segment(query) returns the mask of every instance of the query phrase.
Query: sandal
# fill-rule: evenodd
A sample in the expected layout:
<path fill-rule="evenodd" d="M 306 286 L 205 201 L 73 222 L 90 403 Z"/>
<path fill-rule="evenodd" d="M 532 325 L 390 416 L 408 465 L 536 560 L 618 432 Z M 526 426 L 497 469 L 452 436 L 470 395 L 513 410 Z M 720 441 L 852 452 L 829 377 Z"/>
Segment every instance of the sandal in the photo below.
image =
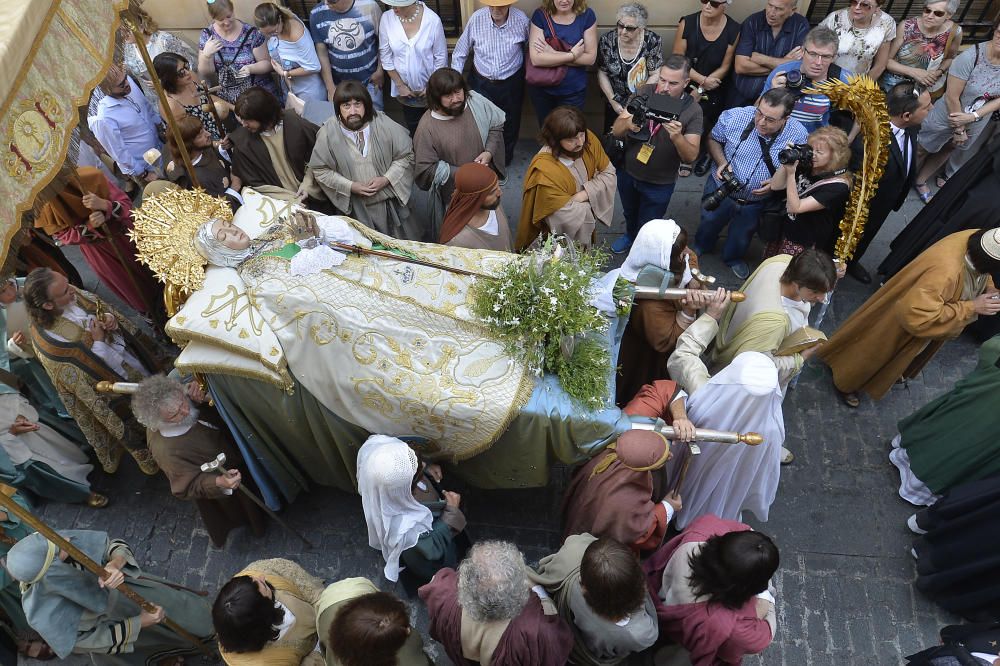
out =
<path fill-rule="evenodd" d="M 836 388 L 838 395 L 843 403 L 850 408 L 858 408 L 860 404 L 860 396 L 855 392 L 843 392 Z"/>
<path fill-rule="evenodd" d="M 693 165 L 689 163 L 680 163 L 678 169 L 678 177 L 687 177 L 691 175 L 693 169 Z"/>
<path fill-rule="evenodd" d="M 97 508 L 97 509 L 106 507 L 109 503 L 109 498 L 106 496 L 95 492 L 91 492 L 87 500 L 87 505 L 92 508 Z"/>
<path fill-rule="evenodd" d="M 54 659 L 56 655 L 50 646 L 45 642 L 41 640 L 23 640 L 18 642 L 17 647 L 18 652 L 29 658 L 41 661 L 45 661 Z"/>
<path fill-rule="evenodd" d="M 925 204 L 929 203 L 933 196 L 925 181 L 924 183 L 914 183 L 913 187 L 921 201 Z"/>
<path fill-rule="evenodd" d="M 944 187 L 948 180 L 948 177 L 944 175 L 940 175 L 936 177 L 936 184 L 938 188 Z"/>

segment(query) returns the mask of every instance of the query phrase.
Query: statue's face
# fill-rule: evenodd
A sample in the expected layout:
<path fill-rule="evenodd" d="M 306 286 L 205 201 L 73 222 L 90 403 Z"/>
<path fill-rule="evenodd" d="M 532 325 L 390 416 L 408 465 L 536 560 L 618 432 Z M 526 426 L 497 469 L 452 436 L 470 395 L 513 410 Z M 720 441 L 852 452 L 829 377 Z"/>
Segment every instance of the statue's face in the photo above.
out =
<path fill-rule="evenodd" d="M 218 242 L 229 249 L 236 250 L 243 250 L 250 246 L 251 238 L 242 230 L 230 222 L 221 220 L 214 223 L 212 229 L 213 235 Z"/>

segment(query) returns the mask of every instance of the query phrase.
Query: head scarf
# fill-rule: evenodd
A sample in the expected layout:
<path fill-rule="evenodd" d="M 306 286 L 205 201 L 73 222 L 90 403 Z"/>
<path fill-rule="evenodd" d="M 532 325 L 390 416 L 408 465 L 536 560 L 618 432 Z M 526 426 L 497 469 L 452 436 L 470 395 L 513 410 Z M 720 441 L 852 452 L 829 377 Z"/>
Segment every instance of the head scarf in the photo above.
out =
<path fill-rule="evenodd" d="M 624 432 L 616 442 L 610 445 L 605 456 L 592 472 L 591 477 L 598 475 L 606 471 L 616 460 L 629 469 L 638 472 L 647 472 L 662 467 L 670 457 L 670 450 L 669 443 L 665 436 L 659 432 L 636 429 Z"/>
<path fill-rule="evenodd" d="M 249 248 L 238 250 L 227 247 L 216 238 L 213 232 L 213 225 L 221 220 L 211 219 L 199 227 L 193 240 L 196 251 L 211 264 L 219 266 L 236 268 L 239 264 L 249 256 L 250 252 Z"/>
<path fill-rule="evenodd" d="M 7 556 L 6 567 L 11 576 L 22 583 L 22 605 L 28 622 L 62 660 L 70 655 L 77 641 L 77 630 L 84 610 L 98 615 L 107 609 L 111 591 L 99 588 L 97 577 L 90 573 L 82 571 L 59 559 L 57 547 L 38 533 L 33 533 L 12 546 Z M 103 564 L 109 541 L 106 533 L 86 530 L 67 530 L 58 532 L 96 562 Z"/>
<path fill-rule="evenodd" d="M 443 220 L 439 243 L 445 244 L 455 237 L 481 208 L 482 204 L 493 190 L 498 180 L 496 173 L 490 168 L 482 164 L 472 162 L 463 165 L 456 170 L 454 177 L 455 189 Z"/>
<path fill-rule="evenodd" d="M 681 230 L 674 220 L 655 219 L 648 222 L 641 227 L 621 268 L 620 277 L 634 283 L 642 269 L 647 266 L 654 266 L 666 271 L 670 271 L 671 254 Z M 677 285 L 684 286 L 693 278 L 686 254 L 684 260 L 684 272 Z"/>
<path fill-rule="evenodd" d="M 46 234 L 52 235 L 85 222 L 89 217 L 92 211 L 83 205 L 82 198 L 85 193 L 92 193 L 104 199 L 110 199 L 110 187 L 106 178 L 100 170 L 94 167 L 79 167 L 71 178 L 62 192 L 45 204 L 35 221 L 35 227 L 44 230 Z"/>
<path fill-rule="evenodd" d="M 402 552 L 416 545 L 420 535 L 432 529 L 433 517 L 431 511 L 415 499 L 412 492 L 412 482 L 418 468 L 418 458 L 411 448 L 399 439 L 383 435 L 371 435 L 359 451 L 357 466 L 358 487 L 368 528 L 370 547 L 381 550 L 385 561 L 384 573 L 387 579 L 394 582 L 398 580 L 400 570 L 399 559 Z"/>

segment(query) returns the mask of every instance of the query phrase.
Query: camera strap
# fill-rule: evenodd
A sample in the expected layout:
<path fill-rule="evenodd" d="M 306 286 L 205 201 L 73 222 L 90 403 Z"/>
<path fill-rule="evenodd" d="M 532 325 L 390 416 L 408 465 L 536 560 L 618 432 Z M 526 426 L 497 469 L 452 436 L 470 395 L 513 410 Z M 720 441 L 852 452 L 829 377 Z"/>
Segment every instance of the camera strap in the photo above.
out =
<path fill-rule="evenodd" d="M 772 177 L 776 174 L 776 168 L 773 162 L 773 159 L 770 153 L 770 148 L 774 141 L 769 142 L 762 136 L 758 135 L 761 149 L 761 159 Z"/>

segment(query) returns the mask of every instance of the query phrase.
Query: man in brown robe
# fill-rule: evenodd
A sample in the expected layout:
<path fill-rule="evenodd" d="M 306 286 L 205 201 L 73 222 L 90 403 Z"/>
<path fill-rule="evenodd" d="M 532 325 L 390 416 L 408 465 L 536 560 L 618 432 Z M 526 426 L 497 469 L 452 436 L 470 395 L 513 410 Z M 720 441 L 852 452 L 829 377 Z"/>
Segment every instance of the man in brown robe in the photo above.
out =
<path fill-rule="evenodd" d="M 1000 301 L 994 284 L 1000 273 L 1000 229 L 964 231 L 949 235 L 929 248 L 887 282 L 839 328 L 817 354 L 831 367 L 835 386 L 847 406 L 857 407 L 859 403 L 857 392 L 863 391 L 875 400 L 881 399 L 898 380 L 915 377 L 948 339 L 955 338 L 980 315 L 994 315 L 1000 312 Z"/>
<path fill-rule="evenodd" d="M 469 162 L 476 162 L 492 168 L 501 179 L 505 178 L 506 170 L 503 134 L 505 114 L 485 97 L 469 90 L 468 85 L 461 74 L 449 68 L 441 68 L 432 74 L 426 86 L 429 111 L 420 119 L 413 141 L 415 160 L 414 178 L 419 188 L 430 191 L 430 238 L 438 238 L 446 204 L 451 198 L 454 187 L 454 174 L 458 167 Z"/>
<path fill-rule="evenodd" d="M 662 470 L 671 456 L 669 441 L 659 432 L 637 429 L 627 431 L 588 462 L 574 471 L 563 501 L 564 536 L 586 533 L 599 537 L 610 537 L 631 547 L 634 551 L 653 550 L 660 545 L 673 514 L 681 508 L 681 498 L 676 494 L 666 497 L 667 485 Z M 661 418 L 685 434 L 677 439 L 693 438 L 694 427 L 687 418 L 684 405 L 685 394 L 670 380 L 661 380 L 643 387 L 623 411 L 629 416 Z"/>
<path fill-rule="evenodd" d="M 512 252 L 511 234 L 507 219 L 500 204 L 502 193 L 498 178 L 493 170 L 486 166 L 475 162 L 470 162 L 458 168 L 454 176 L 455 189 L 442 225 L 441 235 L 438 242 L 455 247 Z"/>
<path fill-rule="evenodd" d="M 442 645 L 451 661 L 457 666 L 488 664 L 492 666 L 511 666 L 525 664 L 536 666 L 564 666 L 574 645 L 572 632 L 542 587 L 531 588 L 523 555 L 510 542 L 488 541 L 476 544 L 456 571 L 447 567 L 439 571 L 431 582 L 419 589 L 419 596 L 427 606 L 430 620 L 429 634 Z"/>
<path fill-rule="evenodd" d="M 213 545 L 220 548 L 224 546 L 230 529 L 244 525 L 250 527 L 255 536 L 263 536 L 265 515 L 244 494 L 235 492 L 242 482 L 242 459 L 223 430 L 206 420 L 200 420 L 192 399 L 203 403 L 205 396 L 194 381 L 186 387 L 177 380 L 157 374 L 144 380 L 132 398 L 132 409 L 138 421 L 147 427 L 147 439 L 150 452 L 169 481 L 172 494 L 179 499 L 195 501 Z M 201 472 L 201 464 L 215 460 L 219 452 L 226 455 L 227 473 Z"/>
<path fill-rule="evenodd" d="M 613 217 L 617 178 L 615 169 L 603 149 L 597 136 L 587 129 L 585 116 L 578 108 L 565 106 L 556 108 L 546 119 L 540 132 L 544 145 L 531 161 L 525 174 L 522 207 L 515 244 L 516 251 L 520 252 L 527 248 L 539 234 L 562 233 L 584 247 L 589 247 L 596 236 L 595 228 L 598 221 L 610 227 Z"/>

